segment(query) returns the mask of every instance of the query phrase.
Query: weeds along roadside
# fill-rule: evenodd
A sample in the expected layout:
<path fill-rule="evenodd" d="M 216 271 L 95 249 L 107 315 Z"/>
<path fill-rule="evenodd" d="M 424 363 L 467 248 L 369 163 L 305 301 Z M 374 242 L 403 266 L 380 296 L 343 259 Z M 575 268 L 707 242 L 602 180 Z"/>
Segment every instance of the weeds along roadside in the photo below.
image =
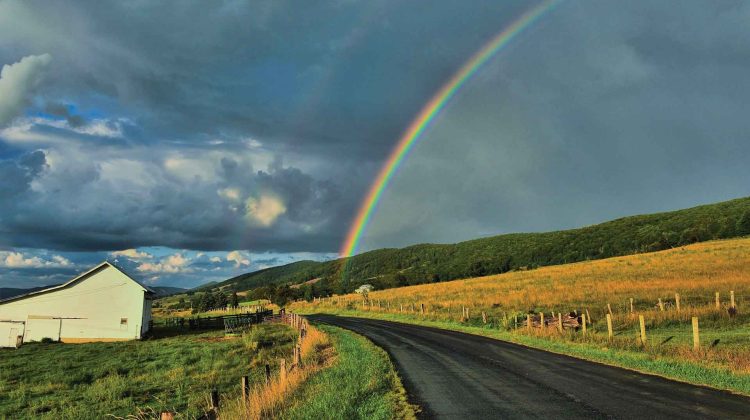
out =
<path fill-rule="evenodd" d="M 363 337 L 349 331 L 334 327 L 313 325 L 300 318 L 299 323 L 304 326 L 304 338 L 301 342 L 298 360 L 295 352 L 289 361 L 280 362 L 276 371 L 272 372 L 268 380 L 251 388 L 244 398 L 241 391 L 227 399 L 218 412 L 220 419 L 323 418 L 363 418 L 371 419 L 414 418 L 414 407 L 408 404 L 405 391 L 386 353 Z"/>

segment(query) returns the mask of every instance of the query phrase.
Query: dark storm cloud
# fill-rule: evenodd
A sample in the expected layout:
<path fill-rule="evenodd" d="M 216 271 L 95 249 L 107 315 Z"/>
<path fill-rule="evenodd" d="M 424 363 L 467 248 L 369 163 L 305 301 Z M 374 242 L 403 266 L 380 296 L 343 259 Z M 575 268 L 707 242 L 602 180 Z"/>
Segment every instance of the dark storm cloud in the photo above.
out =
<path fill-rule="evenodd" d="M 504 232 L 551 230 L 581 226 L 628 215 L 676 209 L 749 195 L 747 158 L 750 154 L 750 120 L 742 116 L 750 94 L 750 80 L 745 71 L 750 65 L 750 28 L 742 23 L 750 14 L 746 2 L 682 2 L 679 11 L 667 3 L 641 3 L 567 2 L 517 40 L 512 51 L 503 52 L 454 99 L 414 152 L 385 196 L 371 227 L 365 248 L 425 241 L 448 242 Z"/>
<path fill-rule="evenodd" d="M 523 2 L 494 5 L 491 1 L 464 9 L 447 2 L 425 9 L 423 5 L 398 2 L 328 2 L 306 5 L 270 2 L 175 3 L 83 4 L 18 2 L 12 1 L 0 4 L 0 62 L 16 62 L 20 54 L 51 54 L 55 57 L 39 87 L 38 107 L 2 131 L 0 137 L 17 148 L 44 148 L 53 160 L 48 172 L 36 180 L 36 189 L 5 208 L 3 245 L 74 250 L 107 250 L 156 245 L 195 249 L 236 249 L 291 251 L 335 251 L 371 177 L 405 125 L 419 107 L 477 45 L 521 10 Z"/>
<path fill-rule="evenodd" d="M 46 160 L 44 152 L 40 151 L 35 151 L 21 156 L 16 160 L 4 160 L 0 161 L 0 202 L 7 204 L 11 202 L 19 196 L 29 190 L 31 181 L 42 172 L 46 164 Z M 0 220 L 3 220 L 3 213 L 0 213 Z M 0 209 L 3 205 L 4 204 L 0 204 Z"/>

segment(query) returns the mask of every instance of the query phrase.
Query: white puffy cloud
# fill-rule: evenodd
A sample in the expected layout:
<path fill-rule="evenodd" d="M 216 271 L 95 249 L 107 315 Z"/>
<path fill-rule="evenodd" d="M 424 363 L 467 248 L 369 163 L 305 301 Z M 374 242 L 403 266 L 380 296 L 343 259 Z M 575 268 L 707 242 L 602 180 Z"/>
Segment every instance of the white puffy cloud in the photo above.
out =
<path fill-rule="evenodd" d="M 250 262 L 249 258 L 245 256 L 242 252 L 238 251 L 231 251 L 226 255 L 226 260 L 230 262 L 234 262 L 236 267 L 245 266 L 249 266 Z"/>
<path fill-rule="evenodd" d="M 217 256 L 214 256 L 210 258 L 210 261 L 213 263 L 219 263 L 223 260 L 221 258 Z"/>
<path fill-rule="evenodd" d="M 246 216 L 251 223 L 266 227 L 272 226 L 279 216 L 285 213 L 287 209 L 284 203 L 280 199 L 270 195 L 261 195 L 260 198 L 251 197 L 246 202 L 247 211 Z"/>
<path fill-rule="evenodd" d="M 70 267 L 73 265 L 71 261 L 59 255 L 54 255 L 47 259 L 37 256 L 28 256 L 21 252 L 5 251 L 0 251 L 0 267 L 5 268 L 61 268 Z"/>
<path fill-rule="evenodd" d="M 4 126 L 21 113 L 24 107 L 29 101 L 29 97 L 40 82 L 44 71 L 50 63 L 52 58 L 49 54 L 44 54 L 40 55 L 32 55 L 22 58 L 19 62 L 9 65 L 5 64 L 0 72 L 0 126 Z"/>
<path fill-rule="evenodd" d="M 116 257 L 121 256 L 136 260 L 145 259 L 150 259 L 154 257 L 146 252 L 139 251 L 136 249 L 125 249 L 127 250 L 115 251 L 110 253 L 111 257 Z"/>
<path fill-rule="evenodd" d="M 240 198 L 241 192 L 236 188 L 224 188 L 217 191 L 217 194 L 228 201 L 236 201 L 240 200 Z"/>
<path fill-rule="evenodd" d="M 150 262 L 145 262 L 138 265 L 137 270 L 142 272 L 157 273 L 183 273 L 193 271 L 188 267 L 190 260 L 186 258 L 181 254 L 177 253 L 164 258 L 157 262 L 152 263 Z"/>

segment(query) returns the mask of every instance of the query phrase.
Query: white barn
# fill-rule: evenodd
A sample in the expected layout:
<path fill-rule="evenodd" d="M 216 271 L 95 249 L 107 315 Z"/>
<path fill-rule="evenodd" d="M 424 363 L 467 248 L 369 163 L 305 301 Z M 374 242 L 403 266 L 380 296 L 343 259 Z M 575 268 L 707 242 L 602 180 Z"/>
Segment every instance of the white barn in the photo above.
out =
<path fill-rule="evenodd" d="M 148 331 L 151 318 L 151 308 L 154 291 L 138 282 L 109 262 L 103 262 L 92 269 L 61 285 L 15 297 L 0 300 L 0 347 L 15 347 L 23 342 L 40 341 L 44 338 L 71 343 L 102 341 L 115 341 L 139 339 Z"/>

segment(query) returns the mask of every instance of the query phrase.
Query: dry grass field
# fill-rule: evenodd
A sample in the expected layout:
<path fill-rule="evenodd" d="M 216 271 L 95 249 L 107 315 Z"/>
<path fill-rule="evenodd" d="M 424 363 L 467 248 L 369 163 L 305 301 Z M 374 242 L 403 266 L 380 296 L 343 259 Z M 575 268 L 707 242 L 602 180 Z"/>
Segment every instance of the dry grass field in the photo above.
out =
<path fill-rule="evenodd" d="M 296 302 L 290 309 L 306 313 L 323 312 L 378 317 L 454 328 L 521 341 L 529 338 L 555 341 L 555 346 L 606 348 L 649 355 L 652 359 L 677 360 L 725 370 L 732 375 L 750 375 L 750 238 L 707 242 L 659 252 L 577 263 L 448 282 L 428 284 L 370 292 L 367 297 L 354 294 L 329 298 L 313 302 Z M 582 331 L 521 328 L 527 313 L 564 314 L 573 311 L 589 315 L 588 335 L 583 336 Z M 700 343 L 698 350 L 693 347 L 692 317 L 699 317 Z M 639 315 L 644 316 L 647 335 L 645 347 L 639 338 Z M 609 338 L 605 316 L 612 309 L 613 338 Z M 733 292 L 737 315 L 730 316 L 730 292 Z M 675 303 L 679 293 L 680 309 Z M 719 292 L 719 306 L 715 301 Z M 470 317 L 463 316 L 466 309 Z"/>
<path fill-rule="evenodd" d="M 734 290 L 737 305 L 741 307 L 745 299 L 750 296 L 750 238 L 708 242 L 665 251 L 548 267 L 527 271 L 520 271 L 485 277 L 370 292 L 369 298 L 375 301 L 390 302 L 392 310 L 401 304 L 407 305 L 425 303 L 430 312 L 451 310 L 460 316 L 460 307 L 464 306 L 490 314 L 501 315 L 503 311 L 563 311 L 589 308 L 593 317 L 602 317 L 610 303 L 614 312 L 629 310 L 629 299 L 633 298 L 636 311 L 655 310 L 659 297 L 672 305 L 675 293 L 680 293 L 681 307 L 713 306 L 717 290 L 725 307 L 729 302 L 729 291 Z M 350 295 L 341 298 L 353 302 L 362 302 L 362 296 Z"/>

